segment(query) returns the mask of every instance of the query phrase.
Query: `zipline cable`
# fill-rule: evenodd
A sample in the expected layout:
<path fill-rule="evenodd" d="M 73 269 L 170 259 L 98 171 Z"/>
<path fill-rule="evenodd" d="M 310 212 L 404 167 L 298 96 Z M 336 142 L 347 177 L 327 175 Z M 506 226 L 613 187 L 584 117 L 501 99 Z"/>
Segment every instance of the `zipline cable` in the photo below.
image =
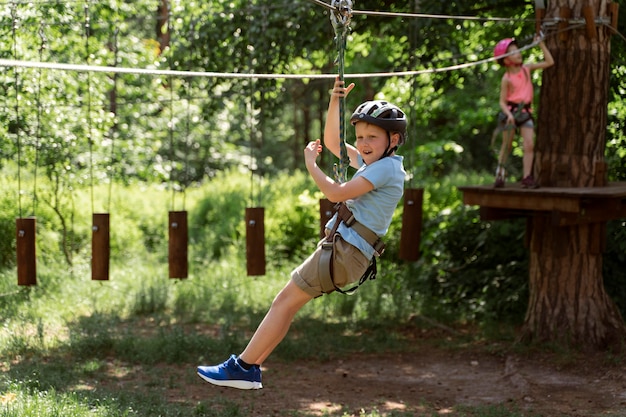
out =
<path fill-rule="evenodd" d="M 391 17 L 401 17 L 420 18 L 435 19 L 458 20 L 492 21 L 504 21 L 508 22 L 517 21 L 530 21 L 534 22 L 534 19 L 518 19 L 495 17 L 462 16 L 458 15 L 421 14 L 417 13 L 391 12 L 370 11 L 358 10 L 352 10 L 352 15 L 357 15 Z M 338 11 L 338 7 L 334 6 L 335 0 L 332 4 L 328 4 L 320 0 L 308 0 L 327 9 L 335 13 Z"/>

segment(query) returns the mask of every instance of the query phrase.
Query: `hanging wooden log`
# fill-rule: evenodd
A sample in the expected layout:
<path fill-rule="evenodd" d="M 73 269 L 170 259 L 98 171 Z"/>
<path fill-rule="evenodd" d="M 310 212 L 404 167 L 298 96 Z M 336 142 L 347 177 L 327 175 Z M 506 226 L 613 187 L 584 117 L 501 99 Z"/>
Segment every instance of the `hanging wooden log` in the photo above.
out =
<path fill-rule="evenodd" d="M 188 232 L 187 211 L 169 211 L 169 250 L 168 254 L 169 270 L 169 278 L 188 278 Z"/>
<path fill-rule="evenodd" d="M 36 218 L 32 217 L 28 218 L 16 218 L 16 237 L 18 285 L 24 285 L 28 286 L 37 284 L 36 275 L 36 246 L 35 242 L 36 224 Z"/>
<path fill-rule="evenodd" d="M 331 219 L 334 213 L 334 205 L 336 204 L 325 198 L 324 198 L 319 200 L 320 224 L 320 238 L 325 238 L 325 226 L 327 222 Z"/>
<path fill-rule="evenodd" d="M 110 248 L 110 217 L 108 213 L 92 213 L 92 255 L 91 259 L 92 275 L 92 280 L 109 280 Z"/>
<path fill-rule="evenodd" d="M 260 207 L 254 208 L 246 208 L 245 214 L 246 228 L 246 247 L 247 269 L 247 274 L 250 276 L 264 275 L 266 263 L 265 254 L 264 223 L 264 208 Z"/>
<path fill-rule="evenodd" d="M 422 227 L 423 205 L 423 189 L 406 189 L 404 192 L 404 197 L 400 246 L 400 251 L 399 255 L 400 259 L 407 261 L 417 261 L 420 256 L 420 248 Z"/>

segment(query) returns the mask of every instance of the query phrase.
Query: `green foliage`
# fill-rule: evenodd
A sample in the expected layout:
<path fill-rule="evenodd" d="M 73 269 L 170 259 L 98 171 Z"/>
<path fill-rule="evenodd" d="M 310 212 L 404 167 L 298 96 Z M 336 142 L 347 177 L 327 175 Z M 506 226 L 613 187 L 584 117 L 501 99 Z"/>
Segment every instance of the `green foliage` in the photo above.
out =
<path fill-rule="evenodd" d="M 424 263 L 436 262 L 436 267 L 427 271 L 424 280 L 428 293 L 434 296 L 424 306 L 425 311 L 432 311 L 437 317 L 441 315 L 480 322 L 489 321 L 510 321 L 515 322 L 522 319 L 527 300 L 528 263 L 524 242 L 525 220 L 488 223 L 479 221 L 477 210 L 461 206 L 440 214 L 431 221 L 439 226 L 426 239 L 425 245 L 430 249 L 425 254 Z"/>
<path fill-rule="evenodd" d="M 604 285 L 607 292 L 620 310 L 622 317 L 626 317 L 626 278 L 623 272 L 626 265 L 626 223 L 622 220 L 615 220 L 607 223 L 607 247 L 603 257 L 603 271 Z"/>
<path fill-rule="evenodd" d="M 0 196 L 0 271 L 7 268 L 14 266 L 16 261 L 14 256 L 16 248 L 15 233 L 15 223 L 16 213 L 14 212 L 15 206 L 15 194 L 11 193 L 2 193 Z"/>

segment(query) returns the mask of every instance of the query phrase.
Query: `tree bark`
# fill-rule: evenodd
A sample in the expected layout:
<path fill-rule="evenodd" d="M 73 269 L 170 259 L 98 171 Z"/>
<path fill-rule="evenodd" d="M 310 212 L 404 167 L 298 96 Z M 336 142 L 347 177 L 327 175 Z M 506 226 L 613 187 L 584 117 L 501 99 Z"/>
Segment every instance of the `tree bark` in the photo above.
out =
<path fill-rule="evenodd" d="M 546 43 L 555 60 L 555 65 L 543 71 L 535 150 L 534 173 L 543 187 L 589 187 L 606 185 L 604 164 L 605 136 L 607 113 L 610 54 L 610 32 L 601 26 L 597 26 L 595 38 L 591 38 L 585 27 L 565 31 L 562 25 L 547 33 Z M 587 350 L 619 348 L 626 335 L 626 329 L 619 311 L 604 290 L 602 272 L 602 254 L 605 244 L 605 223 L 595 223 L 570 226 L 554 226 L 549 216 L 538 214 L 530 220 L 530 299 L 520 339 L 529 342 L 553 342 L 575 346 Z M 548 19 L 561 16 L 565 7 L 571 7 L 571 17 L 581 18 L 583 5 L 590 5 L 596 16 L 607 16 L 607 4 L 601 0 L 577 1 L 575 6 L 569 6 L 566 0 L 550 1 L 546 15 Z"/>

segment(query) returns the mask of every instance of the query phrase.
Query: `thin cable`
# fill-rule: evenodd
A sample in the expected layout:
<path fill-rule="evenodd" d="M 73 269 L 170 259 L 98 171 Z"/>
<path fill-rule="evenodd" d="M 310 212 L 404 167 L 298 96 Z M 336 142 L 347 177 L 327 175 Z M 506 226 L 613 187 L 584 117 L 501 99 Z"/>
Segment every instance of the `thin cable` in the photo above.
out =
<path fill-rule="evenodd" d="M 15 132 L 17 143 L 17 204 L 20 218 L 22 218 L 22 141 L 20 137 L 21 124 L 20 119 L 20 89 L 19 85 L 20 78 L 16 67 L 12 70 L 15 78 Z M 11 34 L 13 38 L 13 57 L 17 58 L 17 12 L 15 3 L 13 3 L 11 9 L 11 20 L 13 24 L 11 28 Z"/>
<path fill-rule="evenodd" d="M 42 72 L 40 68 L 37 73 L 37 90 L 36 94 L 37 112 L 35 155 L 34 177 L 33 182 L 33 216 L 36 216 L 37 202 L 38 202 L 37 193 L 37 185 L 39 156 L 39 152 L 41 140 L 41 116 L 42 112 L 41 95 Z M 44 30 L 44 22 L 40 26 L 39 35 L 41 39 L 41 42 L 39 50 L 39 59 L 43 61 L 43 51 L 46 49 L 47 41 Z"/>
<path fill-rule="evenodd" d="M 258 73 L 229 73 L 194 71 L 166 70 L 103 66 L 84 65 L 27 61 L 12 59 L 0 59 L 0 67 L 44 68 L 54 70 L 84 72 L 117 73 L 145 75 L 154 75 L 178 77 L 224 78 L 245 79 L 335 79 L 338 74 L 304 74 Z M 418 75 L 451 71 L 476 66 L 495 61 L 508 55 L 503 55 L 498 58 L 492 57 L 466 63 L 444 67 L 409 71 L 345 74 L 346 78 L 356 79 L 361 78 L 374 78 Z M 584 27 L 584 22 L 552 33 L 548 36 L 553 36 L 559 33 Z M 518 49 L 521 51 L 531 48 L 533 44 Z"/>
<path fill-rule="evenodd" d="M 613 33 L 617 35 L 624 41 L 626 41 L 626 36 L 625 36 L 621 33 L 615 28 L 609 24 L 607 24 L 606 27 L 610 29 Z"/>
<path fill-rule="evenodd" d="M 89 157 L 90 165 L 89 169 L 90 175 L 90 186 L 91 208 L 92 213 L 95 213 L 94 194 L 93 153 L 93 145 L 91 111 L 91 73 L 87 72 L 87 133 L 89 149 Z M 85 17 L 84 24 L 86 61 L 88 65 L 90 60 L 89 58 L 90 54 L 89 45 L 90 18 L 89 13 L 89 4 L 85 3 L 84 9 Z"/>
<path fill-rule="evenodd" d="M 111 168 L 108 170 L 110 175 L 109 178 L 107 212 L 110 213 L 114 175 L 115 144 L 115 138 L 117 131 L 117 117 L 115 117 L 114 125 L 109 130 L 110 134 L 111 146 L 110 154 Z M 116 66 L 118 61 L 119 45 L 118 47 L 119 21 L 115 28 L 113 38 L 114 66 Z M 118 79 L 117 74 L 114 74 L 113 81 L 112 91 L 110 95 L 110 99 L 109 106 L 111 106 L 111 101 L 117 101 L 117 95 Z M 116 13 L 116 21 L 117 19 L 117 11 Z M 116 110 L 112 112 L 115 114 Z"/>
<path fill-rule="evenodd" d="M 169 178 L 170 186 L 172 190 L 171 205 L 170 211 L 175 211 L 175 189 L 173 177 L 174 169 L 174 137 L 173 133 L 174 129 L 174 113 L 173 109 L 174 105 L 173 90 L 173 77 L 170 75 L 168 79 L 170 96 L 169 105 L 170 116 L 169 127 L 169 142 L 170 152 L 169 159 L 170 163 Z"/>
<path fill-rule="evenodd" d="M 182 187 L 182 210 L 185 211 L 186 195 L 186 188 L 189 181 L 189 156 L 192 147 L 190 145 L 190 120 L 191 104 L 190 87 L 188 79 L 185 83 L 186 97 L 186 106 L 185 147 L 187 148 L 184 153 L 184 171 Z"/>
<path fill-rule="evenodd" d="M 490 21 L 501 21 L 510 22 L 514 21 L 521 22 L 534 22 L 534 19 L 519 19 L 495 17 L 462 16 L 458 15 L 423 14 L 415 13 L 393 12 L 368 11 L 360 10 L 353 10 L 353 15 L 377 16 L 388 17 L 399 17 L 420 18 L 435 19 L 458 20 Z M 337 8 L 320 0 L 308 0 L 333 12 L 337 12 Z"/>

